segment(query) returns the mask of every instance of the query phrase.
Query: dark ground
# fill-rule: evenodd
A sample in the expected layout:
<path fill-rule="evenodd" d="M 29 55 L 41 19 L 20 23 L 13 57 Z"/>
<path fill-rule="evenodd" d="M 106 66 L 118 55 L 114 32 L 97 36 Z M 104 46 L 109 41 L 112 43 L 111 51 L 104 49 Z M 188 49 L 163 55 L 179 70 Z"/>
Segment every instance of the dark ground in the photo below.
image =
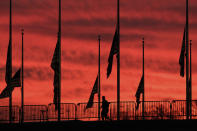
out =
<path fill-rule="evenodd" d="M 122 131 L 126 129 L 127 130 L 133 131 L 137 130 L 137 131 L 141 130 L 150 131 L 158 131 L 162 130 L 169 131 L 174 130 L 172 131 L 183 130 L 188 131 L 193 130 L 197 130 L 196 128 L 197 124 L 197 120 L 150 120 L 139 121 L 141 120 L 137 121 L 108 121 L 104 122 L 100 121 L 73 121 L 55 122 L 32 123 L 16 124 L 0 124 L 0 128 L 8 128 L 12 130 L 12 129 L 16 131 L 16 130 L 21 128 L 31 130 L 37 131 L 34 129 L 41 129 L 44 131 L 52 130 L 55 131 L 63 130 L 68 131 L 77 129 L 80 130 L 89 130 L 93 131 L 96 130 L 100 130 L 102 131 L 103 129 L 112 130 L 120 130 Z"/>

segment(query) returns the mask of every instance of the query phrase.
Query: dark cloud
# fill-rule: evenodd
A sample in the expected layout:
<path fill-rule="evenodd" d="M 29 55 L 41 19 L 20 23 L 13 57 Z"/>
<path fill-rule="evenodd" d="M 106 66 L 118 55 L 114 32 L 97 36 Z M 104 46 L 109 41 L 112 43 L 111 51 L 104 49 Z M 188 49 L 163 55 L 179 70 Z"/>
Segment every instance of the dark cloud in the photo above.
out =
<path fill-rule="evenodd" d="M 126 11 L 130 12 L 131 11 L 136 10 L 140 13 L 143 11 L 147 10 L 149 11 L 164 12 L 164 11 L 172 13 L 179 13 L 179 12 L 183 14 L 185 10 L 185 0 L 180 0 L 178 3 L 177 0 L 167 0 L 163 1 L 153 0 L 146 1 L 148 0 L 141 0 L 135 1 L 125 0 L 120 2 L 121 11 L 125 12 Z M 81 1 L 75 0 L 71 0 L 73 1 L 62 1 L 63 9 L 63 11 L 70 13 L 74 12 L 77 13 L 82 11 L 92 13 L 90 12 L 95 12 L 100 11 L 102 15 L 102 13 L 110 10 L 116 10 L 116 6 L 117 2 L 113 0 L 107 0 L 109 1 L 103 0 L 98 1 L 86 0 Z M 18 1 L 13 1 L 13 7 L 15 8 L 16 14 L 22 14 L 20 15 L 27 14 L 35 14 L 35 12 L 39 12 L 41 14 L 40 12 L 44 13 L 49 13 L 52 9 L 56 10 L 57 7 L 58 9 L 58 1 L 50 0 L 28 0 L 30 1 L 24 0 L 16 0 Z M 8 9 L 9 5 L 9 1 L 1 1 L 0 8 L 1 6 L 1 11 L 6 10 Z M 191 10 L 196 10 L 196 5 L 195 0 L 190 0 L 191 6 Z"/>
<path fill-rule="evenodd" d="M 143 0 L 136 2 L 132 2 L 127 0 L 122 2 L 123 9 L 122 14 L 131 14 L 126 16 L 125 15 L 121 16 L 120 22 L 121 26 L 121 40 L 123 41 L 128 40 L 132 41 L 145 34 L 149 36 L 155 37 L 151 32 L 166 32 L 171 33 L 178 32 L 184 28 L 185 11 L 184 2 L 180 2 L 179 4 L 171 4 L 167 1 L 163 2 L 159 2 L 154 0 L 148 2 Z M 67 2 L 62 3 L 68 6 L 63 6 L 65 11 L 63 15 L 67 16 L 62 18 L 62 33 L 63 37 L 76 39 L 83 40 L 95 40 L 100 32 L 105 38 L 105 40 L 111 40 L 113 36 L 115 29 L 111 29 L 115 28 L 116 20 L 116 16 L 112 13 L 110 17 L 105 16 L 106 12 L 106 9 L 113 9 L 115 13 L 116 2 L 112 1 L 91 2 L 91 0 L 81 2 L 77 1 Z M 56 8 L 58 7 L 58 2 L 51 1 L 46 0 L 38 1 L 40 0 L 30 1 L 19 0 L 18 2 L 14 1 L 15 14 L 20 14 L 20 16 L 15 16 L 23 19 L 28 16 L 22 14 L 29 14 L 30 17 L 28 22 L 19 21 L 15 18 L 17 22 L 14 25 L 15 32 L 18 27 L 23 27 L 30 33 L 50 36 L 54 36 L 57 34 L 58 14 L 57 16 L 58 11 Z M 174 19 L 174 15 L 169 15 L 175 12 L 179 12 L 184 15 L 178 17 L 177 19 L 181 17 L 183 20 L 178 20 Z M 8 12 L 9 2 L 2 1 L 2 12 L 6 9 Z M 8 25 L 0 23 L 1 29 L 7 30 Z M 191 22 L 192 28 L 196 30 L 197 26 L 195 21 Z M 196 12 L 196 5 L 191 5 L 191 12 Z M 165 17 L 160 17 L 159 12 L 162 16 L 167 13 L 169 16 L 169 18 Z M 151 17 L 151 15 L 145 15 L 147 11 L 154 13 Z M 100 9 L 99 5 L 102 5 L 102 8 L 104 8 L 105 12 Z M 150 33 L 138 33 L 140 29 L 141 32 L 148 32 Z M 138 15 L 142 15 L 144 17 L 137 17 Z M 31 15 L 35 15 L 35 17 L 31 17 Z M 79 15 L 80 11 L 83 13 Z M 93 11 L 94 15 L 90 13 Z M 155 13 L 157 11 L 157 16 Z M 138 10 L 139 12 L 134 11 Z M 52 11 L 56 10 L 56 12 Z"/>
<path fill-rule="evenodd" d="M 170 21 L 163 19 L 159 19 L 150 17 L 138 18 L 130 18 L 124 17 L 120 19 L 121 33 L 121 41 L 135 40 L 141 36 L 145 35 L 149 37 L 155 38 L 156 37 L 154 33 L 152 32 L 164 33 L 168 32 L 168 33 L 172 34 L 176 32 L 181 32 L 184 27 L 184 22 L 174 21 Z M 98 36 L 98 34 L 101 34 L 107 41 L 111 40 L 115 31 L 115 20 L 111 19 L 101 18 L 97 18 L 89 19 L 81 18 L 79 19 L 63 21 L 62 24 L 62 33 L 63 37 L 68 38 L 72 38 L 80 40 L 95 40 Z M 22 24 L 16 24 L 13 26 L 16 32 L 19 27 L 24 27 L 28 33 L 38 34 L 48 36 L 57 36 L 57 29 L 58 25 L 56 19 L 45 19 L 47 20 L 30 23 Z M 196 22 L 192 22 L 194 23 L 191 23 L 192 29 L 196 29 L 197 27 L 197 26 Z M 2 29 L 7 30 L 8 25 L 4 24 L 0 24 L 1 25 Z M 139 33 L 139 31 L 143 32 L 145 33 Z"/>
<path fill-rule="evenodd" d="M 103 84 L 102 86 L 101 84 L 101 88 L 103 92 L 108 92 L 112 90 L 113 90 L 114 87 L 111 85 L 107 84 Z"/>
<path fill-rule="evenodd" d="M 159 58 L 154 59 L 152 58 L 146 58 L 145 61 L 145 68 L 146 70 L 150 70 L 154 72 L 159 72 L 170 73 L 175 74 L 175 73 L 179 74 L 180 68 L 178 61 L 178 58 L 177 61 L 170 60 Z M 130 68 L 131 69 L 141 69 L 142 67 L 142 60 L 140 59 L 135 59 L 137 58 L 130 56 L 132 57 L 122 56 L 121 64 L 121 68 L 125 69 L 125 70 Z M 191 65 L 193 66 L 193 72 L 196 73 L 197 71 L 196 64 Z"/>
<path fill-rule="evenodd" d="M 68 88 L 69 90 L 62 92 L 62 97 L 65 98 L 69 98 L 78 99 L 82 97 L 87 96 L 87 100 L 88 98 L 89 97 L 88 95 L 92 92 L 89 90 L 86 89 L 88 88 L 76 87 L 74 88 Z"/>
<path fill-rule="evenodd" d="M 53 80 L 54 74 L 53 70 L 50 67 L 46 68 L 48 67 L 35 67 L 31 66 L 33 67 L 25 67 L 24 70 L 24 79 L 31 80 L 40 81 L 44 81 Z M 65 80 L 73 80 L 82 78 L 84 74 L 83 73 L 81 70 L 68 69 L 64 69 L 63 67 L 62 72 L 62 79 Z M 5 67 L 1 67 L 0 70 L 0 80 L 3 81 L 4 81 L 5 73 Z M 13 74 L 14 74 L 19 67 L 14 67 L 13 70 Z"/>
<path fill-rule="evenodd" d="M 69 51 L 67 51 L 63 52 L 62 57 L 63 61 L 70 62 L 74 64 L 90 65 L 95 65 L 99 62 L 97 60 L 98 56 L 94 53 L 93 52 L 77 51 L 72 50 L 72 51 L 67 52 Z"/>

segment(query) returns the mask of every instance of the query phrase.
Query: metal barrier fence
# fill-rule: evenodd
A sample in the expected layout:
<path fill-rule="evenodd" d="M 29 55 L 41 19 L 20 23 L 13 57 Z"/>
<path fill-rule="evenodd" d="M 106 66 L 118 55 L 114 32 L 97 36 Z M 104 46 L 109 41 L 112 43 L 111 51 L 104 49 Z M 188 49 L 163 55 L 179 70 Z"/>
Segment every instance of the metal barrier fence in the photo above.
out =
<path fill-rule="evenodd" d="M 48 119 L 48 107 L 45 105 L 25 105 L 24 108 L 24 121 L 27 122 L 36 122 L 47 121 Z"/>
<path fill-rule="evenodd" d="M 76 105 L 73 103 L 61 103 L 61 120 L 72 120 L 76 119 Z M 56 110 L 55 109 L 55 105 L 53 104 L 49 104 L 48 107 L 48 119 L 49 121 L 53 121 L 58 119 L 58 115 Z"/>
<path fill-rule="evenodd" d="M 197 100 L 193 100 L 192 103 L 192 119 L 197 119 Z"/>
<path fill-rule="evenodd" d="M 0 123 L 5 123 L 9 122 L 9 107 L 7 106 L 0 106 Z M 20 108 L 17 106 L 12 106 L 12 120 L 14 123 L 18 123 L 19 121 Z"/>
<path fill-rule="evenodd" d="M 171 102 L 172 106 L 172 111 L 171 115 L 172 115 L 171 119 L 186 119 L 186 101 L 184 100 L 176 100 L 175 102 L 175 100 Z M 192 103 L 192 119 L 197 119 L 197 100 L 193 100 Z"/>
<path fill-rule="evenodd" d="M 77 119 L 81 120 L 82 119 L 87 120 L 98 119 L 98 102 L 96 102 L 92 105 L 94 106 L 91 108 L 86 109 L 86 107 L 87 103 L 79 103 L 76 105 L 76 109 Z"/>
<path fill-rule="evenodd" d="M 174 100 L 172 101 L 145 101 L 144 106 L 145 104 L 145 108 L 144 117 L 147 120 L 161 120 L 159 119 L 181 120 L 186 119 L 186 101 L 184 100 Z M 92 108 L 85 109 L 87 103 L 80 103 L 76 104 L 72 103 L 61 103 L 61 120 L 98 120 L 98 104 L 99 103 L 95 102 Z M 25 105 L 24 108 L 24 121 L 27 122 L 35 122 L 52 121 L 56 121 L 58 115 L 54 104 L 49 104 L 48 106 L 44 105 Z M 120 102 L 120 120 L 142 120 L 142 101 L 139 105 L 138 109 L 134 108 L 136 107 L 136 102 L 130 101 L 124 101 Z M 0 123 L 4 123 L 9 122 L 9 106 L 0 106 Z M 117 103 L 115 102 L 110 102 L 108 117 L 112 120 L 116 120 L 117 118 Z M 20 107 L 16 106 L 13 106 L 12 109 L 13 114 L 12 121 L 16 123 L 20 122 Z M 192 119 L 197 119 L 197 100 L 193 100 L 192 103 Z"/>
<path fill-rule="evenodd" d="M 123 101 L 121 102 L 120 103 L 120 120 L 134 120 L 135 118 L 135 102 L 131 101 Z M 118 119 L 117 118 L 117 103 L 115 102 L 111 102 L 109 108 L 109 112 L 108 116 L 109 114 L 109 119 L 114 120 Z"/>
<path fill-rule="evenodd" d="M 170 119 L 171 108 L 170 103 L 169 101 L 145 101 L 144 105 L 145 110 L 144 115 L 145 118 L 144 119 L 148 120 L 166 119 Z M 144 118 L 142 118 L 142 101 L 139 106 L 139 109 L 137 110 L 135 110 L 135 120 L 140 120 Z"/>

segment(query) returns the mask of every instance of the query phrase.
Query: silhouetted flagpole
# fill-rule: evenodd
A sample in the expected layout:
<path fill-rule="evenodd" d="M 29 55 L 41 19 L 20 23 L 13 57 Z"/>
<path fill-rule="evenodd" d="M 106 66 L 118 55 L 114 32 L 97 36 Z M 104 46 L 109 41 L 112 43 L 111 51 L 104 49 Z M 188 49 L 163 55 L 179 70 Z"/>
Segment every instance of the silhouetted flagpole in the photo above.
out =
<path fill-rule="evenodd" d="M 100 42 L 101 38 L 99 34 L 98 38 L 99 44 L 99 49 L 98 53 L 99 51 L 98 60 L 98 76 L 99 74 L 98 79 L 98 85 L 99 83 L 98 88 L 98 117 L 100 121 Z"/>
<path fill-rule="evenodd" d="M 9 32 L 9 36 L 10 48 L 10 54 L 12 59 L 12 56 L 12 0 L 10 0 L 10 21 L 9 30 L 10 28 Z M 11 92 L 9 99 L 9 122 L 12 123 L 12 94 Z M 10 66 L 11 64 L 10 74 L 11 76 L 9 76 L 9 82 L 8 83 L 9 85 L 12 77 L 12 60 L 11 61 Z"/>
<path fill-rule="evenodd" d="M 25 122 L 24 121 L 24 82 L 23 84 L 24 80 L 23 70 L 24 68 L 24 60 L 23 62 L 24 58 L 23 56 L 24 56 L 23 52 L 24 54 L 23 50 L 24 52 L 23 48 L 24 50 L 23 45 L 23 43 L 24 29 L 22 29 L 22 66 L 21 64 L 22 68 L 21 66 L 22 71 L 21 69 L 22 77 L 21 90 L 21 123 Z"/>
<path fill-rule="evenodd" d="M 189 7 L 188 0 L 186 0 L 186 115 L 187 119 L 189 119 L 190 113 L 190 106 L 189 101 L 190 97 L 189 86 L 189 49 L 188 51 L 189 47 L 188 49 L 189 43 L 189 13 L 188 9 Z"/>
<path fill-rule="evenodd" d="M 58 96 L 58 121 L 62 120 L 61 119 L 61 106 L 60 108 L 61 104 L 61 0 L 59 0 L 59 32 L 58 33 L 59 45 L 60 43 L 59 48 L 60 48 L 59 51 L 59 56 L 60 60 L 59 63 L 60 61 L 59 66 L 59 81 Z"/>
<path fill-rule="evenodd" d="M 190 119 L 192 119 L 192 40 L 190 40 L 190 87 L 189 85 L 190 89 Z"/>
<path fill-rule="evenodd" d="M 144 105 L 145 91 L 145 81 L 144 77 L 145 79 L 144 66 L 144 38 L 143 38 L 142 42 L 142 46 L 143 50 L 142 48 L 143 52 L 143 92 L 142 96 L 143 94 L 142 99 L 142 115 L 144 121 Z"/>
<path fill-rule="evenodd" d="M 118 29 L 117 27 L 118 32 L 117 30 L 118 38 L 118 45 L 117 60 L 117 120 L 120 120 L 120 31 L 119 16 L 119 0 L 117 0 L 117 25 Z"/>

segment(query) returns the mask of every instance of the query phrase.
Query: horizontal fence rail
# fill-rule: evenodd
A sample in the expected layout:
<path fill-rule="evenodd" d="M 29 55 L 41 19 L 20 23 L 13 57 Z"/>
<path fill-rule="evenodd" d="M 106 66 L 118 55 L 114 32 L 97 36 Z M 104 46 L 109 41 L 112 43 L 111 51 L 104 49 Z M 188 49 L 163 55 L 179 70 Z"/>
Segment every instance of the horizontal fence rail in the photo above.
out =
<path fill-rule="evenodd" d="M 147 120 L 162 120 L 166 119 L 173 120 L 182 120 L 186 119 L 186 101 L 184 100 L 175 100 L 171 101 L 145 101 L 144 104 L 144 119 Z M 92 108 L 90 108 L 86 109 L 86 107 L 87 103 L 80 103 L 76 104 L 72 103 L 61 103 L 61 120 L 98 120 L 98 102 L 95 102 Z M 50 104 L 48 105 L 24 105 L 24 122 L 38 122 L 53 121 L 57 121 L 58 117 L 57 111 L 54 104 Z M 139 107 L 137 110 L 136 107 L 137 103 L 133 101 L 121 101 L 120 104 L 120 120 L 141 120 L 143 119 L 142 112 L 142 102 L 140 102 Z M 9 121 L 9 106 L 0 106 L 0 123 L 8 123 Z M 115 102 L 110 102 L 108 116 L 109 120 L 117 120 L 117 103 Z M 21 118 L 21 108 L 18 106 L 13 106 L 12 109 L 12 122 L 17 123 L 19 123 Z M 197 119 L 197 100 L 193 100 L 191 104 L 192 105 L 191 116 L 192 119 Z M 103 110 L 101 109 L 100 113 Z"/>

